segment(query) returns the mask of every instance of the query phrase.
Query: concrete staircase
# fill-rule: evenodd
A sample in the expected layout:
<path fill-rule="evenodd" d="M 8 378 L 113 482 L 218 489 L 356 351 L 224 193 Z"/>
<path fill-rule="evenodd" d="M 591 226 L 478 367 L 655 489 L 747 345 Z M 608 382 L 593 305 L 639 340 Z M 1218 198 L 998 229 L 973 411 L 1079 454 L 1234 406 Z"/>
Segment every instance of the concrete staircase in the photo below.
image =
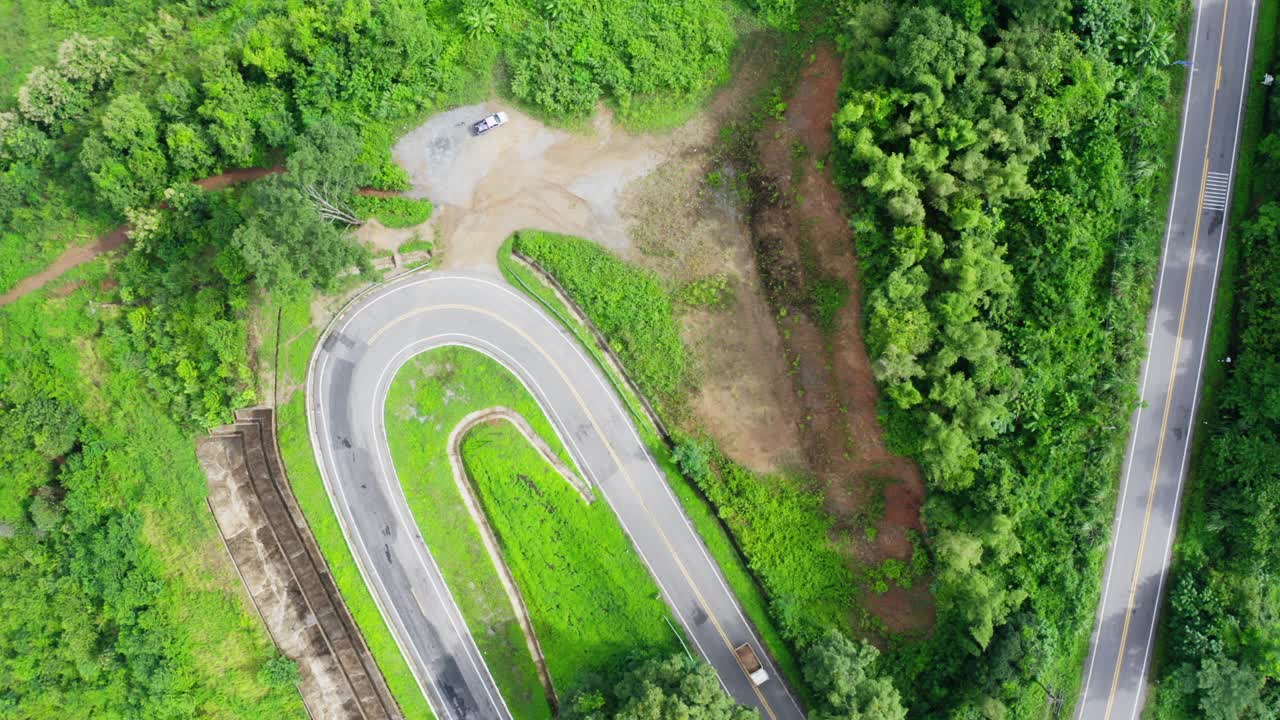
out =
<path fill-rule="evenodd" d="M 197 452 L 209 480 L 210 505 L 228 549 L 255 606 L 283 654 L 298 662 L 302 678 L 299 688 L 312 717 L 348 720 L 399 720 L 400 713 L 342 599 L 292 493 L 277 450 L 273 410 L 267 407 L 237 411 L 235 424 L 219 428 L 197 442 Z"/>

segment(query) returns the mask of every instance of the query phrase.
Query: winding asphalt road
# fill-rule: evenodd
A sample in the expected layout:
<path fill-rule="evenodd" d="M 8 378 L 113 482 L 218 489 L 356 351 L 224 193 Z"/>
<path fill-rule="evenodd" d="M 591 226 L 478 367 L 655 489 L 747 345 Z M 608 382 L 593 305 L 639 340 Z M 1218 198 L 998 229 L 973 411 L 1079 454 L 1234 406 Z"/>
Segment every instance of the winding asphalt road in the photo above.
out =
<path fill-rule="evenodd" d="M 308 374 L 307 395 L 313 445 L 329 496 L 364 577 L 433 710 L 440 719 L 512 718 L 465 624 L 447 584 L 418 532 L 391 460 L 383 420 L 387 391 L 398 369 L 417 354 L 438 346 L 462 345 L 485 353 L 510 370 L 538 401 L 578 467 L 607 500 L 647 566 L 695 650 L 714 666 L 723 684 L 738 702 L 759 708 L 768 720 L 802 720 L 803 714 L 684 513 L 606 379 L 565 330 L 501 280 L 478 273 L 431 273 L 384 286 L 360 298 L 337 319 L 315 351 Z M 748 641 L 767 665 L 772 679 L 757 690 L 738 666 L 730 648 Z"/>
<path fill-rule="evenodd" d="M 1219 273 L 1251 59 L 1256 0 L 1197 0 L 1190 42 L 1191 73 L 1187 87 L 1173 191 L 1155 300 L 1148 327 L 1149 344 L 1141 382 L 1142 407 L 1134 413 L 1099 611 L 1085 670 L 1083 695 L 1079 700 L 1077 718 L 1136 720 L 1143 706 L 1158 611 L 1167 574 L 1201 382 L 1207 340 Z"/>

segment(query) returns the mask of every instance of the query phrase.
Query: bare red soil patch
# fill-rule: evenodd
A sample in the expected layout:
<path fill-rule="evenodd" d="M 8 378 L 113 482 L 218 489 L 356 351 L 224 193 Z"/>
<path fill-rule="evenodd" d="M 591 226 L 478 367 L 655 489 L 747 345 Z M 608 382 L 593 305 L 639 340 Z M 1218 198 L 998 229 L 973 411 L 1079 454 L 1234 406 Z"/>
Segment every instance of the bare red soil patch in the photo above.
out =
<path fill-rule="evenodd" d="M 828 44 L 818 45 L 800 74 L 783 119 L 765 125 L 756 137 L 765 185 L 776 190 L 776 200 L 755 208 L 751 222 L 759 260 L 772 302 L 782 310 L 783 347 L 792 369 L 802 412 L 802 443 L 809 466 L 825 487 L 827 509 L 836 519 L 835 538 L 853 563 L 874 567 L 887 558 L 908 561 L 914 552 L 910 533 L 925 531 L 919 515 L 925 491 L 919 470 L 912 461 L 888 452 L 876 415 L 877 389 L 863 338 L 860 275 L 843 199 L 829 172 L 819 169 L 819 159 L 829 151 L 832 141 L 831 118 L 836 109 L 841 78 L 841 61 Z M 867 592 L 862 604 L 893 633 L 927 632 L 936 614 L 924 578 L 908 589 L 894 588 L 885 593 Z M 820 278 L 840 281 L 849 288 L 849 297 L 827 333 L 815 324 L 807 291 Z M 881 506 L 876 494 L 882 492 L 883 510 L 877 518 L 869 509 Z"/>

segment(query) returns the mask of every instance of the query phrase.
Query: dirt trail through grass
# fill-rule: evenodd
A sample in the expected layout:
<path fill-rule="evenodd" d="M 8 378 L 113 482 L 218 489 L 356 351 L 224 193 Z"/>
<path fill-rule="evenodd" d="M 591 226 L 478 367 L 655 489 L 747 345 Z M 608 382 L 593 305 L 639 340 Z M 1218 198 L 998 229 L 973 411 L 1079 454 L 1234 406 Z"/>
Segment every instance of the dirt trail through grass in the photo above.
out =
<path fill-rule="evenodd" d="M 72 247 L 66 250 L 46 269 L 23 279 L 9 291 L 0 296 L 0 306 L 6 305 L 42 288 L 71 270 L 90 261 L 103 254 L 115 250 L 126 243 L 131 228 L 127 223 L 97 237 L 91 244 Z M 248 168 L 236 169 L 196 181 L 195 184 L 205 191 L 214 191 L 283 171 L 283 165 L 264 168 Z"/>
<path fill-rule="evenodd" d="M 53 264 L 39 273 L 26 277 L 9 291 L 0 296 L 0 306 L 6 305 L 42 288 L 71 270 L 88 262 L 102 254 L 120 248 L 127 241 L 129 228 L 127 224 L 98 237 L 92 244 L 69 248 L 63 252 Z"/>
<path fill-rule="evenodd" d="M 810 466 L 825 484 L 827 509 L 836 517 L 840 542 L 854 557 L 872 567 L 886 559 L 909 560 L 914 549 L 908 531 L 923 531 L 919 513 L 925 490 L 916 465 L 887 451 L 876 415 L 877 390 L 862 335 L 861 292 L 857 261 L 843 201 L 824 160 L 832 144 L 831 118 L 835 111 L 841 76 L 840 59 L 828 45 L 819 45 L 803 69 L 781 120 L 766 123 L 756 138 L 764 174 L 778 186 L 779 201 L 758 208 L 753 216 L 753 230 L 775 303 L 792 310 L 808 307 L 807 313 L 789 312 L 782 322 L 785 349 L 802 409 L 802 441 Z M 934 611 L 924 582 L 918 582 L 908 591 L 892 585 L 887 593 L 867 593 L 863 604 L 893 632 L 917 632 L 931 627 Z M 813 286 L 848 287 L 848 298 L 835 314 L 827 333 L 815 321 Z"/>

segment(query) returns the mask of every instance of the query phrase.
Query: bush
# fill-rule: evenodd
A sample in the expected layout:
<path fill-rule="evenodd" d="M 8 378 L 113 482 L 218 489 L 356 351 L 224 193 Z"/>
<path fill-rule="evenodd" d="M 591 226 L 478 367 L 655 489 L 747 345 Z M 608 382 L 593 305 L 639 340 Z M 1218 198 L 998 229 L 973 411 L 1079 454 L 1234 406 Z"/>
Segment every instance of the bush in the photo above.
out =
<path fill-rule="evenodd" d="M 642 718 L 679 718 L 683 720 L 752 720 L 760 716 L 752 709 L 737 705 L 727 693 L 713 669 L 705 663 L 685 655 L 673 655 L 668 657 L 634 660 L 615 681 L 600 689 L 579 693 L 570 703 L 565 715 L 572 720 L 628 720 Z"/>
<path fill-rule="evenodd" d="M 813 282 L 809 289 L 809 310 L 815 323 L 824 332 L 831 332 L 835 330 L 839 312 L 847 302 L 850 292 L 848 285 L 842 279 L 830 277 L 822 277 Z"/>
<path fill-rule="evenodd" d="M 390 228 L 406 228 L 422 224 L 430 218 L 433 208 L 429 200 L 400 197 L 381 197 L 361 195 L 355 195 L 351 201 L 352 212 L 362 219 L 376 218 L 383 226 Z"/>
<path fill-rule="evenodd" d="M 796 480 L 780 475 L 758 476 L 730 460 L 710 444 L 686 439 L 677 444 L 673 456 L 682 472 L 700 488 L 732 532 L 749 565 L 770 598 L 772 613 L 787 638 L 800 645 L 817 639 L 829 628 L 848 628 L 847 614 L 857 585 L 843 559 L 830 544 L 831 519 L 823 510 L 821 495 L 799 485 Z"/>
<path fill-rule="evenodd" d="M 524 231 L 515 235 L 514 250 L 535 262 L 559 282 L 605 336 L 641 389 L 661 412 L 683 407 L 683 394 L 687 387 L 688 361 L 670 299 L 655 274 L 627 264 L 589 240 L 544 232 Z"/>
<path fill-rule="evenodd" d="M 675 296 L 675 300 L 683 305 L 713 309 L 725 308 L 733 303 L 734 297 L 733 289 L 727 276 L 723 273 L 715 273 L 691 281 L 679 289 Z"/>
<path fill-rule="evenodd" d="M 300 673 L 297 663 L 282 655 L 278 655 L 265 662 L 259 675 L 260 681 L 265 685 L 276 687 L 294 687 L 300 680 Z"/>

